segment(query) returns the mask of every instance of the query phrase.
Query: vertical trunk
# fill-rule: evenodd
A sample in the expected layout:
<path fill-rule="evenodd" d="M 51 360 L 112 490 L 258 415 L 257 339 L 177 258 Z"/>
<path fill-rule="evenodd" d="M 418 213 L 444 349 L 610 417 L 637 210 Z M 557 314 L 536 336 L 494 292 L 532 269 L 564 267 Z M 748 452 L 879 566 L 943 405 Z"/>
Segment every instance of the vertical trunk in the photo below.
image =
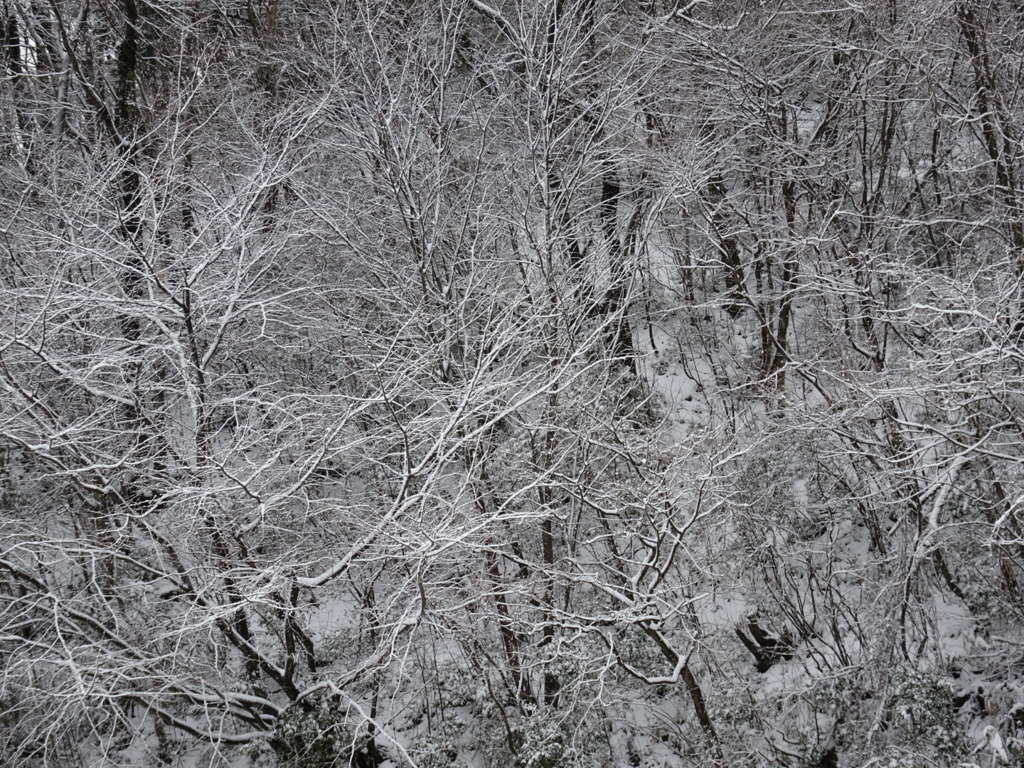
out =
<path fill-rule="evenodd" d="M 251 685 L 255 695 L 262 697 L 267 695 L 260 682 L 261 676 L 260 658 L 253 644 L 253 638 L 244 599 L 234 578 L 229 575 L 224 576 L 224 587 L 229 605 L 233 606 L 233 610 L 228 618 L 220 620 L 219 625 L 221 630 L 241 653 L 247 682 Z M 231 561 L 230 549 L 224 535 L 217 527 L 217 522 L 208 516 L 206 522 L 209 527 L 212 541 L 212 552 L 223 573 L 230 574 L 233 565 Z"/>
<path fill-rule="evenodd" d="M 711 207 L 710 222 L 717 240 L 717 246 L 723 265 L 726 296 L 725 309 L 733 317 L 738 317 L 746 305 L 745 298 L 745 284 L 746 280 L 741 260 L 739 244 L 736 238 L 728 229 L 729 225 L 724 210 L 726 190 L 724 177 L 719 172 L 711 178 L 707 185 L 705 195 Z"/>
<path fill-rule="evenodd" d="M 485 561 L 488 573 L 495 592 L 494 597 L 498 620 L 498 629 L 502 643 L 506 664 L 513 679 L 513 694 L 520 700 L 529 701 L 533 698 L 528 678 L 524 674 L 520 657 L 519 640 L 512 627 L 511 617 L 506 596 L 501 586 L 501 576 L 497 557 L 494 552 L 488 551 L 485 555 Z"/>
<path fill-rule="evenodd" d="M 789 358 L 788 342 L 792 320 L 793 294 L 796 287 L 796 275 L 798 268 L 793 241 L 796 235 L 797 187 L 786 168 L 780 168 L 779 173 L 782 177 L 779 183 L 779 194 L 781 199 L 788 243 L 784 246 L 784 255 L 778 283 L 779 296 L 768 296 L 762 304 L 762 372 L 780 393 L 785 387 L 785 365 Z M 778 127 L 779 138 L 784 145 L 790 141 L 790 128 L 789 109 L 784 103 L 780 108 Z M 768 266 L 768 279 L 772 280 Z"/>
<path fill-rule="evenodd" d="M 513 680 L 512 687 L 516 698 L 523 701 L 533 701 L 533 696 L 529 680 L 524 671 L 522 665 L 519 636 L 514 631 L 507 598 L 505 594 L 497 553 L 491 548 L 495 546 L 494 540 L 488 540 L 484 555 L 487 571 L 491 581 L 498 618 L 498 629 L 509 672 Z M 489 517 L 485 497 L 493 498 L 493 492 L 485 464 L 480 468 L 480 478 L 485 488 L 477 492 L 476 506 L 482 518 Z"/>
<path fill-rule="evenodd" d="M 556 453 L 558 441 L 553 423 L 556 418 L 559 393 L 557 387 L 549 393 L 547 406 L 548 422 L 539 466 L 544 476 L 544 481 L 538 488 L 538 501 L 545 515 L 541 525 L 541 537 L 543 576 L 542 615 L 542 634 L 540 647 L 545 650 L 553 646 L 555 639 L 554 611 L 555 587 L 554 566 L 555 562 L 554 529 L 551 517 L 557 501 L 555 489 L 548 485 L 550 475 L 556 462 Z M 558 677 L 545 665 L 543 699 L 546 704 L 553 706 L 557 703 L 557 697 L 560 686 Z M 557 361 L 553 357 L 552 365 L 557 367 Z"/>
<path fill-rule="evenodd" d="M 123 289 L 129 304 L 143 297 L 143 265 L 140 240 L 142 231 L 141 202 L 143 180 L 138 165 L 139 110 L 136 101 L 136 94 L 140 72 L 140 16 L 135 0 L 123 0 L 123 31 L 117 59 L 115 93 L 114 125 L 121 162 L 119 213 L 120 219 L 120 233 L 125 246 L 126 259 L 122 275 Z M 137 315 L 130 311 L 122 316 L 122 334 L 133 348 L 139 341 L 141 334 L 141 324 Z M 130 422 L 136 422 L 140 415 L 134 406 L 128 416 Z"/>
<path fill-rule="evenodd" d="M 553 524 L 549 517 L 543 521 L 541 529 L 542 549 L 542 559 L 546 572 L 544 582 L 544 589 L 543 602 L 544 608 L 541 647 L 547 649 L 554 645 L 555 637 L 555 631 L 553 609 L 555 596 L 554 591 L 555 581 L 551 572 L 555 562 Z M 544 703 L 550 706 L 556 706 L 560 686 L 559 677 L 546 667 L 544 675 Z"/>
<path fill-rule="evenodd" d="M 999 82 L 989 49 L 984 24 L 970 1 L 958 3 L 956 10 L 958 22 L 970 57 L 974 78 L 975 94 L 985 149 L 992 163 L 996 182 L 996 192 L 1006 211 L 1008 236 L 1013 248 L 1014 264 L 1018 281 L 1024 274 L 1024 214 L 1016 184 L 1020 142 L 1014 132 L 1011 118 L 1001 96 Z M 1017 331 L 1024 330 L 1024 310 L 1017 321 Z"/>
<path fill-rule="evenodd" d="M 724 757 L 721 748 L 721 743 L 714 724 L 709 715 L 702 689 L 688 664 L 683 664 L 680 675 L 690 697 L 700 727 L 710 743 L 715 766 L 723 765 Z M 668 662 L 674 667 L 679 663 L 680 657 L 676 652 L 665 640 L 658 630 L 642 623 L 641 629 L 658 647 Z"/>
<path fill-rule="evenodd" d="M 619 203 L 621 199 L 621 188 L 614 168 L 606 160 L 602 181 L 601 202 L 599 212 L 603 232 L 609 248 L 611 282 L 604 304 L 605 312 L 611 323 L 608 332 L 608 345 L 617 363 L 626 369 L 631 369 L 635 355 L 630 322 L 626 315 L 626 292 L 629 269 L 624 248 L 618 234 Z"/>
<path fill-rule="evenodd" d="M 21 59 L 21 42 L 17 20 L 12 10 L 11 11 L 5 3 L 4 8 L 4 15 L 0 17 L 0 33 L 2 37 L 0 41 L 0 56 L 8 72 L 15 76 L 22 72 Z"/>
<path fill-rule="evenodd" d="M 706 704 L 702 690 L 688 664 L 683 666 L 681 676 L 690 696 L 699 725 L 711 743 L 715 758 L 720 763 L 722 759 L 722 755 L 720 743 L 716 730 L 707 711 Z"/>

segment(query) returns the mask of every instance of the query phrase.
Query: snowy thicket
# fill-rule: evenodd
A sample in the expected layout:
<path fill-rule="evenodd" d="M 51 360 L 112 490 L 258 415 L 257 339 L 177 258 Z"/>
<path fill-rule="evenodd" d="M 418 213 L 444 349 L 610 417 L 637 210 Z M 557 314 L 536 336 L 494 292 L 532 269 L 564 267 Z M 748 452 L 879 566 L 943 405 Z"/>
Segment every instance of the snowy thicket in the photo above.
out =
<path fill-rule="evenodd" d="M 1024 760 L 1024 193 L 1024 9 L 1008 0 L 721 0 L 0 0 L 0 763 L 6 766 L 162 766 L 463 768 L 1000 766 Z"/>

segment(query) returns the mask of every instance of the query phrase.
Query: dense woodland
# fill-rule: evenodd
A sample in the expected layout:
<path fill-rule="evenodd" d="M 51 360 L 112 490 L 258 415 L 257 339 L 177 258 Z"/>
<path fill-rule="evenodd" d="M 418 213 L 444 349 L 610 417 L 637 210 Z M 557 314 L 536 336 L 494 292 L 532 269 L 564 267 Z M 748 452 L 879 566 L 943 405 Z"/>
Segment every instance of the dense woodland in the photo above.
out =
<path fill-rule="evenodd" d="M 284 768 L 992 767 L 1024 761 L 1024 188 L 1024 6 L 1002 0 L 0 0 L 0 764 L 14 768 L 162 767 Z"/>

